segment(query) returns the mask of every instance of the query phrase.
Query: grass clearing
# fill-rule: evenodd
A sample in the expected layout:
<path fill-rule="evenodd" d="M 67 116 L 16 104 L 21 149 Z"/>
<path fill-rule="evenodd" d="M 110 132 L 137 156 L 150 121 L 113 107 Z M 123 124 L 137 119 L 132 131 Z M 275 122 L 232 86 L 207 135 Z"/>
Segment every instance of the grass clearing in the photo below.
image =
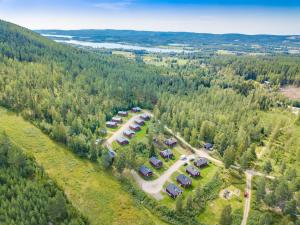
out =
<path fill-rule="evenodd" d="M 92 224 L 99 225 L 113 224 L 116 225 L 120 224 L 124 225 L 139 224 L 162 224 L 162 222 L 148 212 L 145 208 L 138 206 L 127 192 L 123 190 L 121 184 L 110 174 L 105 172 L 98 166 L 87 161 L 77 157 L 69 150 L 64 146 L 56 143 L 34 126 L 28 122 L 24 121 L 23 118 L 0 107 L 0 132 L 5 131 L 14 143 L 20 147 L 28 154 L 34 156 L 38 164 L 43 166 L 48 175 L 57 182 L 60 187 L 64 190 L 69 199 L 78 210 L 89 219 Z"/>

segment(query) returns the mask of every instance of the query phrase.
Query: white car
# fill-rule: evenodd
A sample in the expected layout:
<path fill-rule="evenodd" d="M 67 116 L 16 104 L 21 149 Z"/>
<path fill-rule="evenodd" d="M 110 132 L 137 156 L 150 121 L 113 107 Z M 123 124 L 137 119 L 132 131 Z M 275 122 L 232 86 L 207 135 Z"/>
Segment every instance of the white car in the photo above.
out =
<path fill-rule="evenodd" d="M 184 161 L 185 160 L 187 159 L 186 155 L 182 155 L 181 154 L 180 159 Z"/>

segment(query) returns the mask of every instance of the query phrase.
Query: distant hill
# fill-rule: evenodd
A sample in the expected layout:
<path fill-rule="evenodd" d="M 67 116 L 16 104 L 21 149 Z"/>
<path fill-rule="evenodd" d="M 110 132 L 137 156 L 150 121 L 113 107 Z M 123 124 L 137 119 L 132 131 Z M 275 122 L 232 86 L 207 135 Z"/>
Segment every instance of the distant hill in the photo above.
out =
<path fill-rule="evenodd" d="M 43 34 L 48 34 L 51 39 L 66 39 L 70 38 L 74 40 L 96 42 L 106 42 L 135 44 L 147 46 L 188 46 L 194 48 L 199 48 L 208 50 L 211 49 L 220 49 L 238 51 L 245 51 L 272 52 L 277 51 L 288 52 L 289 49 L 300 49 L 300 35 L 293 35 L 281 36 L 275 35 L 255 35 L 233 34 L 217 34 L 199 33 L 177 32 L 156 32 L 144 31 L 122 30 L 37 30 L 36 32 Z"/>

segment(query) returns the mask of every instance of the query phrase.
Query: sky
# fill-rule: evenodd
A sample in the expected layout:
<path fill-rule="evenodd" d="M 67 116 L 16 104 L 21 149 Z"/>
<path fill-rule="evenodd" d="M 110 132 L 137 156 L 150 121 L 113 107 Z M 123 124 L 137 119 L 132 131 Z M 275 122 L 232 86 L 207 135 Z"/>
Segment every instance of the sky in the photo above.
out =
<path fill-rule="evenodd" d="M 122 29 L 139 30 L 162 31 L 182 31 L 204 33 L 233 33 L 256 34 L 300 34 L 300 0 L 0 0 L 0 19 L 9 21 L 31 29 Z"/>

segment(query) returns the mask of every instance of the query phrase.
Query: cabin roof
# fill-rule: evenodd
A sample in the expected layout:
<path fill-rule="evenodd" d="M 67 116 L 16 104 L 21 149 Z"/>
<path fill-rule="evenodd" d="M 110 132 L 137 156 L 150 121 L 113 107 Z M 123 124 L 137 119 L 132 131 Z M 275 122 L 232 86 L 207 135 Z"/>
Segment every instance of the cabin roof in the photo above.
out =
<path fill-rule="evenodd" d="M 199 170 L 192 165 L 190 165 L 186 167 L 186 171 L 187 171 L 192 174 L 195 175 L 199 174 L 200 173 Z"/>
<path fill-rule="evenodd" d="M 162 161 L 157 158 L 153 156 L 153 157 L 150 158 L 150 162 L 155 165 L 158 165 L 162 163 Z"/>
<path fill-rule="evenodd" d="M 172 145 L 177 143 L 177 140 L 174 138 L 168 138 L 170 139 L 166 139 L 165 142 L 167 145 Z"/>
<path fill-rule="evenodd" d="M 108 121 L 107 123 L 106 121 L 106 125 L 117 125 L 117 123 L 112 121 Z"/>
<path fill-rule="evenodd" d="M 141 173 L 146 175 L 147 174 L 152 173 L 151 169 L 143 165 L 139 168 L 139 172 L 141 172 Z"/>
<path fill-rule="evenodd" d="M 145 121 L 143 120 L 138 118 L 134 120 L 136 121 L 134 122 L 139 123 L 143 123 Z"/>
<path fill-rule="evenodd" d="M 136 129 L 136 128 L 140 128 L 141 127 L 137 124 L 134 124 L 130 125 L 130 127 Z"/>
<path fill-rule="evenodd" d="M 161 151 L 162 154 L 166 156 L 171 155 L 173 155 L 173 153 L 171 149 L 168 149 Z"/>
<path fill-rule="evenodd" d="M 139 107 L 133 107 L 132 110 L 141 111 L 141 108 Z"/>
<path fill-rule="evenodd" d="M 195 165 L 200 166 L 208 164 L 208 162 L 207 158 L 201 157 L 195 161 Z"/>
<path fill-rule="evenodd" d="M 172 183 L 171 183 L 167 185 L 166 190 L 170 193 L 175 196 L 182 194 L 182 190 L 174 184 Z"/>
<path fill-rule="evenodd" d="M 178 182 L 182 184 L 183 185 L 190 185 L 192 182 L 192 180 L 183 174 L 179 174 L 181 175 L 177 176 L 177 178 L 176 178 Z"/>
<path fill-rule="evenodd" d="M 121 143 L 125 142 L 129 142 L 128 139 L 125 138 L 120 136 L 120 137 L 117 138 L 117 141 Z"/>
<path fill-rule="evenodd" d="M 131 130 L 125 130 L 123 133 L 126 135 L 131 135 L 135 134 L 135 132 Z"/>
<path fill-rule="evenodd" d="M 204 146 L 204 148 L 208 148 L 208 149 L 213 147 L 213 144 L 211 143 L 205 143 Z"/>

